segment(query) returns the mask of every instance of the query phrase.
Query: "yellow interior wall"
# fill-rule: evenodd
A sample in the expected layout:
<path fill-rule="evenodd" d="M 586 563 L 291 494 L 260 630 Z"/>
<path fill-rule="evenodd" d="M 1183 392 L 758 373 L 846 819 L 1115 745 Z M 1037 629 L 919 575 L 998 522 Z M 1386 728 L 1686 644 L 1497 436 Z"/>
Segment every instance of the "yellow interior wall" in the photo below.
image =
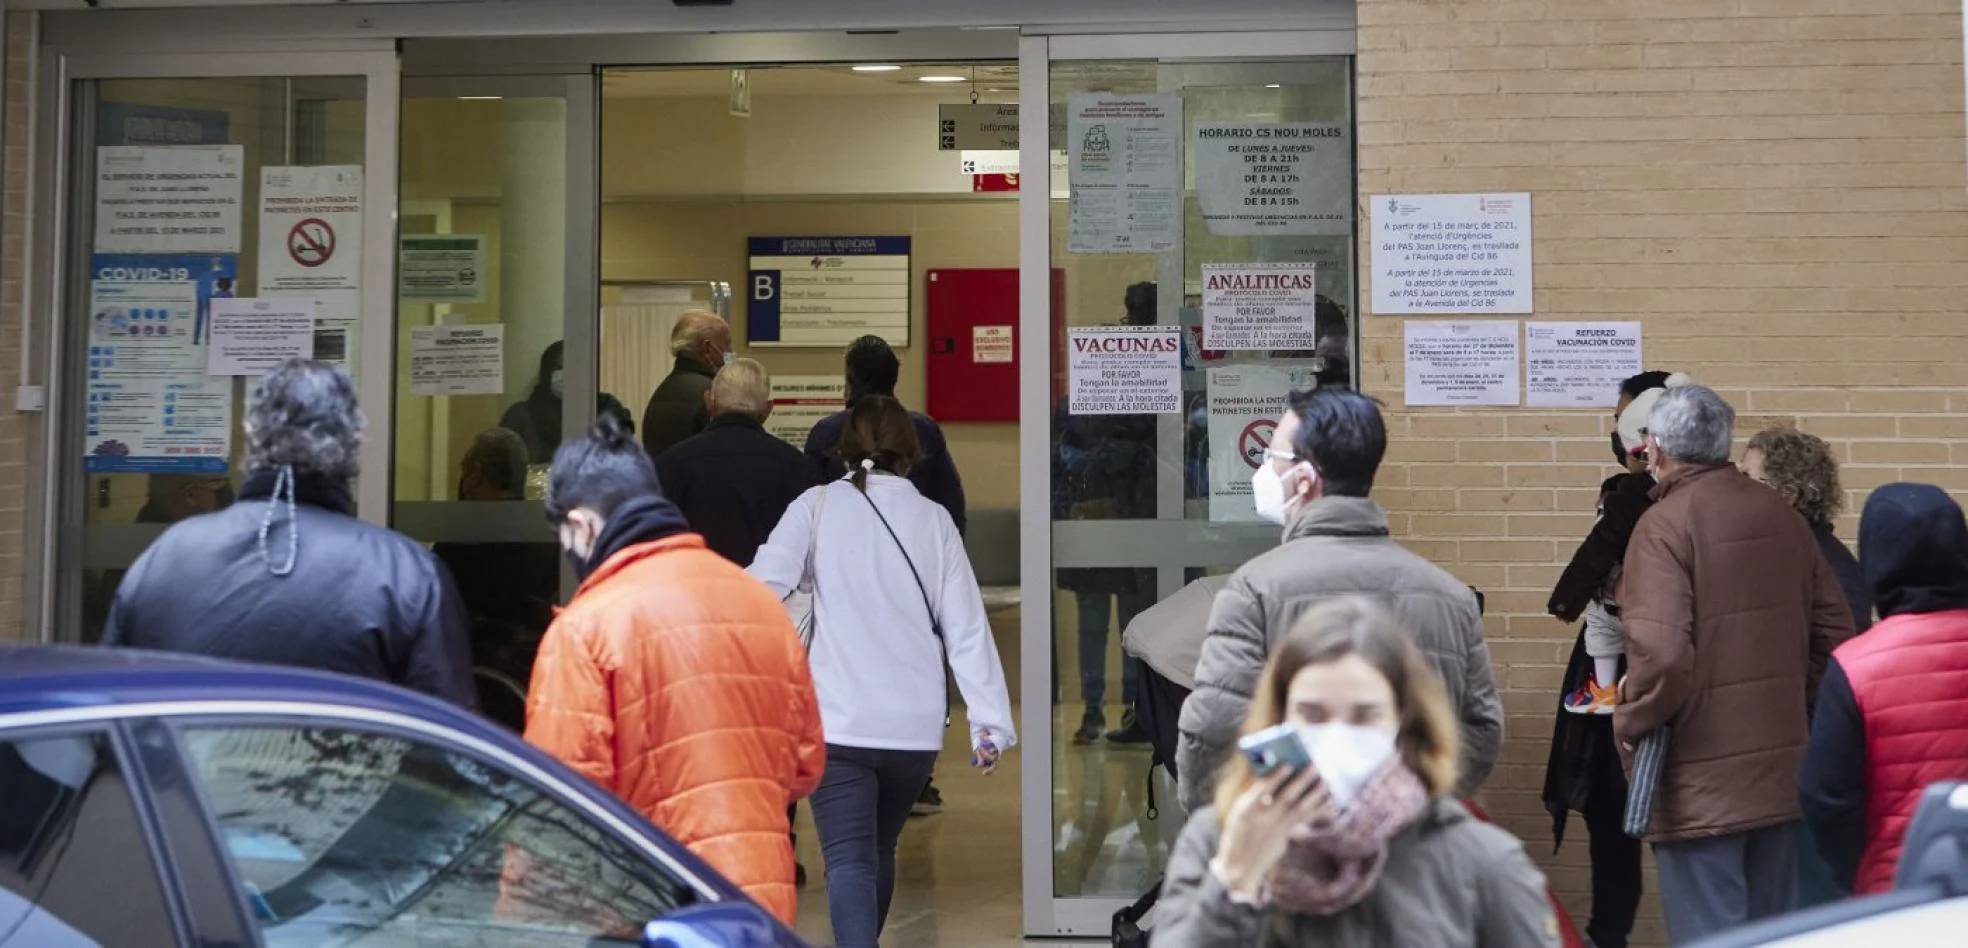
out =
<path fill-rule="evenodd" d="M 911 346 L 897 352 L 903 364 L 897 395 L 907 405 L 919 409 L 925 405 L 927 318 L 923 288 L 927 270 L 943 268 L 1016 268 L 1018 251 L 1016 201 L 967 199 L 742 202 L 639 202 L 606 204 L 601 218 L 604 279 L 720 279 L 742 288 L 748 267 L 746 237 L 773 235 L 911 235 L 913 278 Z M 1018 502 L 1017 425 L 976 423 L 943 426 L 973 509 L 1016 509 Z M 743 299 L 738 300 L 731 315 L 740 354 L 760 361 L 775 375 L 838 375 L 843 371 L 841 350 L 750 346 L 746 343 Z M 639 416 L 649 393 L 615 393 Z"/>

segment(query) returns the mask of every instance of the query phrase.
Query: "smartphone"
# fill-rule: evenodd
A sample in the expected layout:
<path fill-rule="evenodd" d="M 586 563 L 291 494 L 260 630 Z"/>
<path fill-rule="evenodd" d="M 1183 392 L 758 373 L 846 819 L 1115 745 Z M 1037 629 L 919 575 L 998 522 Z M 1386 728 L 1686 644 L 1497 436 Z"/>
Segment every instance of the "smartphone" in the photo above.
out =
<path fill-rule="evenodd" d="M 1310 765 L 1309 756 L 1295 729 L 1290 724 L 1280 724 L 1241 738 L 1238 745 L 1240 750 L 1246 757 L 1254 773 L 1260 777 L 1268 776 L 1279 769 L 1294 774 Z"/>

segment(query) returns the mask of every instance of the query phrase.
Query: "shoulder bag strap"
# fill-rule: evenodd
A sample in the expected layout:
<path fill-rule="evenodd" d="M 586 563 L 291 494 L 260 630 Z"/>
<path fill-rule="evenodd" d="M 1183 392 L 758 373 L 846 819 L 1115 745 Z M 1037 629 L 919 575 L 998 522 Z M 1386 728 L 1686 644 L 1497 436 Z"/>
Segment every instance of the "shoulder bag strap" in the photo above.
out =
<path fill-rule="evenodd" d="M 930 601 L 921 575 L 905 547 L 880 509 L 866 491 L 858 491 L 874 512 L 903 556 L 917 585 L 930 620 L 932 633 L 937 641 L 945 663 L 948 659 L 947 646 L 936 611 Z M 939 676 L 944 678 L 946 702 L 945 727 L 949 725 L 952 702 L 948 681 L 939 662 Z"/>
<path fill-rule="evenodd" d="M 928 614 L 933 635 L 942 643 L 943 634 L 937 614 L 927 595 L 926 587 L 921 576 L 908 552 L 878 506 L 865 491 L 857 491 L 869 505 L 888 533 L 908 565 Z"/>

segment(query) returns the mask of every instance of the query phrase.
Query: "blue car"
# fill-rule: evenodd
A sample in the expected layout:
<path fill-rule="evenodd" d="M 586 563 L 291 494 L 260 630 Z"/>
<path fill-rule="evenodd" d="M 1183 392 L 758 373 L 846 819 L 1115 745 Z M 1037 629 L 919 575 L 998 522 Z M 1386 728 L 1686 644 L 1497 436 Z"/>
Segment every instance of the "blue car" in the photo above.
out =
<path fill-rule="evenodd" d="M 445 704 L 385 685 L 310 672 L 105 649 L 0 647 L 0 947 L 236 946 L 390 948 L 584 948 L 619 945 L 684 948 L 801 948 L 797 936 L 634 811 L 503 729 Z"/>

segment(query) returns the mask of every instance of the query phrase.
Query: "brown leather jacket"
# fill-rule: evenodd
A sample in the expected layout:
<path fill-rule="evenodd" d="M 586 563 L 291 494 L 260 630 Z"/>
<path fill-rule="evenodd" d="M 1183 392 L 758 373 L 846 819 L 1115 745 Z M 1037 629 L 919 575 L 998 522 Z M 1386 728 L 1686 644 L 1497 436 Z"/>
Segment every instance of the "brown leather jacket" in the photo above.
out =
<path fill-rule="evenodd" d="M 1808 523 L 1778 494 L 1727 464 L 1682 467 L 1654 488 L 1655 504 L 1640 520 L 1626 554 L 1623 608 L 1629 672 L 1613 728 L 1630 771 L 1633 744 L 1664 723 L 1673 725 L 1648 840 L 1666 842 L 1746 832 L 1800 819 L 1796 782 L 1808 736 L 1808 704 L 1833 648 L 1853 634 L 1852 620 L 1837 579 L 1820 551 Z"/>

